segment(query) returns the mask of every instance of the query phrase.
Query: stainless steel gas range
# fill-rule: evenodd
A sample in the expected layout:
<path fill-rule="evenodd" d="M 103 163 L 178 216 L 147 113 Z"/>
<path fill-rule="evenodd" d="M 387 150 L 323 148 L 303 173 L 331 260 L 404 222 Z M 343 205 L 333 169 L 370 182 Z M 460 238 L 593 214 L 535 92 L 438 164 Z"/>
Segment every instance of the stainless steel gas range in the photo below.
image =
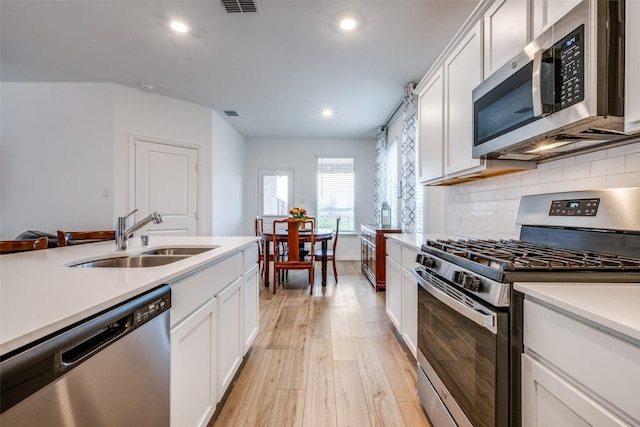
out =
<path fill-rule="evenodd" d="M 416 260 L 422 265 L 415 268 L 414 275 L 418 283 L 418 388 L 421 400 L 434 426 L 517 426 L 521 425 L 520 402 L 520 361 L 522 350 L 522 295 L 513 289 L 513 282 L 558 282 L 593 283 L 640 282 L 640 187 L 534 195 L 522 197 L 515 222 L 522 225 L 519 240 L 426 240 Z"/>

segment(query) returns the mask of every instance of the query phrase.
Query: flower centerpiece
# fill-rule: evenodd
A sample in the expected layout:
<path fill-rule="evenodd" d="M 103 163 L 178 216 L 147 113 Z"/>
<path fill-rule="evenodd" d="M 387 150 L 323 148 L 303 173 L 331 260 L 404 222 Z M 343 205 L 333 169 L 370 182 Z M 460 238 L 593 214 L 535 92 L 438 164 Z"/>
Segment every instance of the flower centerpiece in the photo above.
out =
<path fill-rule="evenodd" d="M 306 221 L 307 219 L 307 213 L 305 209 L 304 208 L 300 208 L 294 207 L 289 212 L 290 215 L 294 218 L 301 219 L 299 220 Z"/>

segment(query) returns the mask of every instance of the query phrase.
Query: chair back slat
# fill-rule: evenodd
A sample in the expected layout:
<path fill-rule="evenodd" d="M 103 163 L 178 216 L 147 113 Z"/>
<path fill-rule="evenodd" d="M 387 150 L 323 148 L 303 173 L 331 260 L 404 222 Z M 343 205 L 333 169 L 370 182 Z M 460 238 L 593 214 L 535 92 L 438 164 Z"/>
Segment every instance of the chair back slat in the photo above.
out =
<path fill-rule="evenodd" d="M 35 239 L 28 239 L 14 240 L 0 241 L 0 254 L 3 254 L 19 252 L 47 249 L 48 245 L 48 237 L 42 237 Z"/>

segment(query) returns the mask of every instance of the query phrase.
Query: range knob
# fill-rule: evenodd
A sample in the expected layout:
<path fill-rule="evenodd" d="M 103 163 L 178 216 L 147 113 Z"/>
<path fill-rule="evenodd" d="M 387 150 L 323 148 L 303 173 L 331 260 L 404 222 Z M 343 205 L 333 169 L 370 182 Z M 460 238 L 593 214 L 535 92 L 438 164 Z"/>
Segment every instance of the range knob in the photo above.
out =
<path fill-rule="evenodd" d="M 416 258 L 416 262 L 428 268 L 431 268 L 436 267 L 436 261 L 431 257 L 427 255 L 423 254 L 417 254 Z"/>
<path fill-rule="evenodd" d="M 482 283 L 479 278 L 465 272 L 461 271 L 456 271 L 453 278 L 454 282 L 460 285 L 465 289 L 476 292 L 481 291 L 482 287 Z"/>

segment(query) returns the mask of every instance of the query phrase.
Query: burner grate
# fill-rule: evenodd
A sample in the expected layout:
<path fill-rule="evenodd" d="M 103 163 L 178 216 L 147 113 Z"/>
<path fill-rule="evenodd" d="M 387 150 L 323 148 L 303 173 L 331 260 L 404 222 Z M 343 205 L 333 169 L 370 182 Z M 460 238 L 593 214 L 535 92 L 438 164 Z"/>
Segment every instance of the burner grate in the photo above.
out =
<path fill-rule="evenodd" d="M 590 251 L 583 251 L 556 247 L 535 243 L 524 242 L 515 240 L 427 240 L 425 246 L 468 260 L 477 264 L 504 271 L 529 270 L 577 270 L 600 271 L 632 270 L 636 271 L 640 269 L 640 259 L 607 254 Z"/>

